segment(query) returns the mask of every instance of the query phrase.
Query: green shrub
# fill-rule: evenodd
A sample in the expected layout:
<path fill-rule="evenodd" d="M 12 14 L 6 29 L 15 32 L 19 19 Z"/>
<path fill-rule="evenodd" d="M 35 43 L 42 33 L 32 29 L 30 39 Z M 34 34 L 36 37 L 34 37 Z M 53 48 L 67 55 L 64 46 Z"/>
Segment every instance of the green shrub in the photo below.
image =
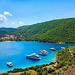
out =
<path fill-rule="evenodd" d="M 55 64 L 55 62 L 50 62 L 49 65 Z"/>
<path fill-rule="evenodd" d="M 30 68 L 25 68 L 24 71 L 28 71 L 29 69 Z"/>
<path fill-rule="evenodd" d="M 24 75 L 22 72 L 20 75 Z"/>
<path fill-rule="evenodd" d="M 65 71 L 68 69 L 65 67 L 61 68 Z"/>
<path fill-rule="evenodd" d="M 48 75 L 47 71 L 45 71 L 41 74 L 44 75 Z"/>
<path fill-rule="evenodd" d="M 36 66 L 32 69 L 36 71 L 38 68 Z"/>
<path fill-rule="evenodd" d="M 38 72 L 37 75 L 42 75 L 42 72 Z"/>
<path fill-rule="evenodd" d="M 38 72 L 41 72 L 41 70 L 39 69 L 35 70 Z"/>
<path fill-rule="evenodd" d="M 50 69 L 49 68 L 48 73 L 54 72 L 55 70 L 54 69 Z"/>
<path fill-rule="evenodd" d="M 29 72 L 26 72 L 26 75 L 31 75 L 31 72 L 27 71 Z"/>
<path fill-rule="evenodd" d="M 44 71 L 47 71 L 47 68 L 45 66 Z"/>
<path fill-rule="evenodd" d="M 24 75 L 26 75 L 26 72 L 24 72 Z"/>

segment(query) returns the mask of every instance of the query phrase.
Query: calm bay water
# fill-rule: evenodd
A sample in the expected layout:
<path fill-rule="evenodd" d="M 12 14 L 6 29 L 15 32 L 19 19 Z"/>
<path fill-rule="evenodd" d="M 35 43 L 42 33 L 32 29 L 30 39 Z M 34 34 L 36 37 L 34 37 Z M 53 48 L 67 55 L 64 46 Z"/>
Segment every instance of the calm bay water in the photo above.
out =
<path fill-rule="evenodd" d="M 57 51 L 61 50 L 61 47 L 71 46 L 75 45 L 75 44 L 62 44 L 50 43 L 46 43 L 32 42 L 18 41 L 14 41 L 12 42 L 0 42 L 0 73 L 10 70 L 13 70 L 15 68 L 24 68 L 32 66 L 44 64 L 48 63 L 52 61 L 53 61 L 57 60 L 55 58 Z M 42 59 L 38 61 L 36 60 L 31 60 L 26 58 L 26 54 L 27 55 L 34 53 L 38 54 L 39 52 L 39 50 L 44 50 L 44 49 L 48 51 L 49 52 L 47 56 L 40 56 L 41 58 Z M 6 62 L 12 62 L 13 63 L 13 67 L 8 67 L 6 64 Z M 53 47 L 59 49 L 56 51 L 52 51 L 49 49 Z"/>

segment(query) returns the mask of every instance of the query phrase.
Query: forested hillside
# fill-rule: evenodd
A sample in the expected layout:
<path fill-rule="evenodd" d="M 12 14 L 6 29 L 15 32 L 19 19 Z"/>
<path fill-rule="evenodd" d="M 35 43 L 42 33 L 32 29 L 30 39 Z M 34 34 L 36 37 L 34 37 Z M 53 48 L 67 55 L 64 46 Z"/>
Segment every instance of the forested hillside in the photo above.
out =
<path fill-rule="evenodd" d="M 70 65 L 75 65 L 75 46 L 71 47 L 70 45 L 69 47 L 64 49 L 65 50 L 58 51 L 56 55 L 57 61 L 58 64 L 62 66 L 67 65 L 67 64 Z"/>
<path fill-rule="evenodd" d="M 38 41 L 42 42 L 40 41 L 47 42 L 62 42 L 71 43 L 75 43 L 75 18 L 70 18 L 66 19 L 61 19 L 45 22 L 36 24 L 21 28 L 16 31 L 15 34 L 17 34 L 18 38 L 17 40 L 25 40 L 34 41 Z"/>
<path fill-rule="evenodd" d="M 16 28 L 0 28 L 0 37 L 6 36 L 4 35 L 6 34 L 11 34 L 17 30 Z"/>

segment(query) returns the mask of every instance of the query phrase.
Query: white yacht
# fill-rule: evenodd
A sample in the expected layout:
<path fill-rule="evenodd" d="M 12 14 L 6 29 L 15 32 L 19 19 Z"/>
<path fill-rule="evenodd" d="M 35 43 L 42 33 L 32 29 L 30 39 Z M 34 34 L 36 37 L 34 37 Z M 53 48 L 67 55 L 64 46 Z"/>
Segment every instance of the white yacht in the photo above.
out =
<path fill-rule="evenodd" d="M 38 60 L 42 59 L 38 56 L 40 55 L 37 55 L 34 53 L 30 55 L 26 55 L 26 58 L 37 60 Z"/>
<path fill-rule="evenodd" d="M 55 51 L 57 50 L 54 48 L 50 48 L 50 50 Z"/>
<path fill-rule="evenodd" d="M 48 52 L 45 50 L 41 50 L 40 52 L 39 50 L 39 55 L 46 56 Z"/>
<path fill-rule="evenodd" d="M 65 49 L 65 47 L 61 47 L 61 49 Z"/>
<path fill-rule="evenodd" d="M 12 62 L 7 62 L 7 64 L 10 68 L 11 67 L 13 66 Z"/>

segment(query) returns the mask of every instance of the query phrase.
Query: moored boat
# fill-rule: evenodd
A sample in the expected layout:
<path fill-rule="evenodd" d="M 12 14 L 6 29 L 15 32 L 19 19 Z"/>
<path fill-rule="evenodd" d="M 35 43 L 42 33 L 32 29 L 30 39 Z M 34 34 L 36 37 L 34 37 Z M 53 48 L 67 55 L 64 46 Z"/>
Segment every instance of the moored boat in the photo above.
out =
<path fill-rule="evenodd" d="M 10 68 L 11 67 L 13 66 L 12 62 L 7 62 L 7 64 Z"/>
<path fill-rule="evenodd" d="M 37 55 L 34 53 L 30 55 L 26 55 L 26 58 L 37 60 L 38 60 L 42 59 L 38 56 L 40 55 Z"/>
<path fill-rule="evenodd" d="M 46 56 L 48 52 L 45 50 L 41 50 L 40 52 L 39 50 L 39 55 Z"/>
<path fill-rule="evenodd" d="M 57 50 L 54 48 L 50 48 L 50 50 L 55 51 Z"/>
<path fill-rule="evenodd" d="M 65 47 L 61 47 L 61 49 L 65 49 Z"/>

